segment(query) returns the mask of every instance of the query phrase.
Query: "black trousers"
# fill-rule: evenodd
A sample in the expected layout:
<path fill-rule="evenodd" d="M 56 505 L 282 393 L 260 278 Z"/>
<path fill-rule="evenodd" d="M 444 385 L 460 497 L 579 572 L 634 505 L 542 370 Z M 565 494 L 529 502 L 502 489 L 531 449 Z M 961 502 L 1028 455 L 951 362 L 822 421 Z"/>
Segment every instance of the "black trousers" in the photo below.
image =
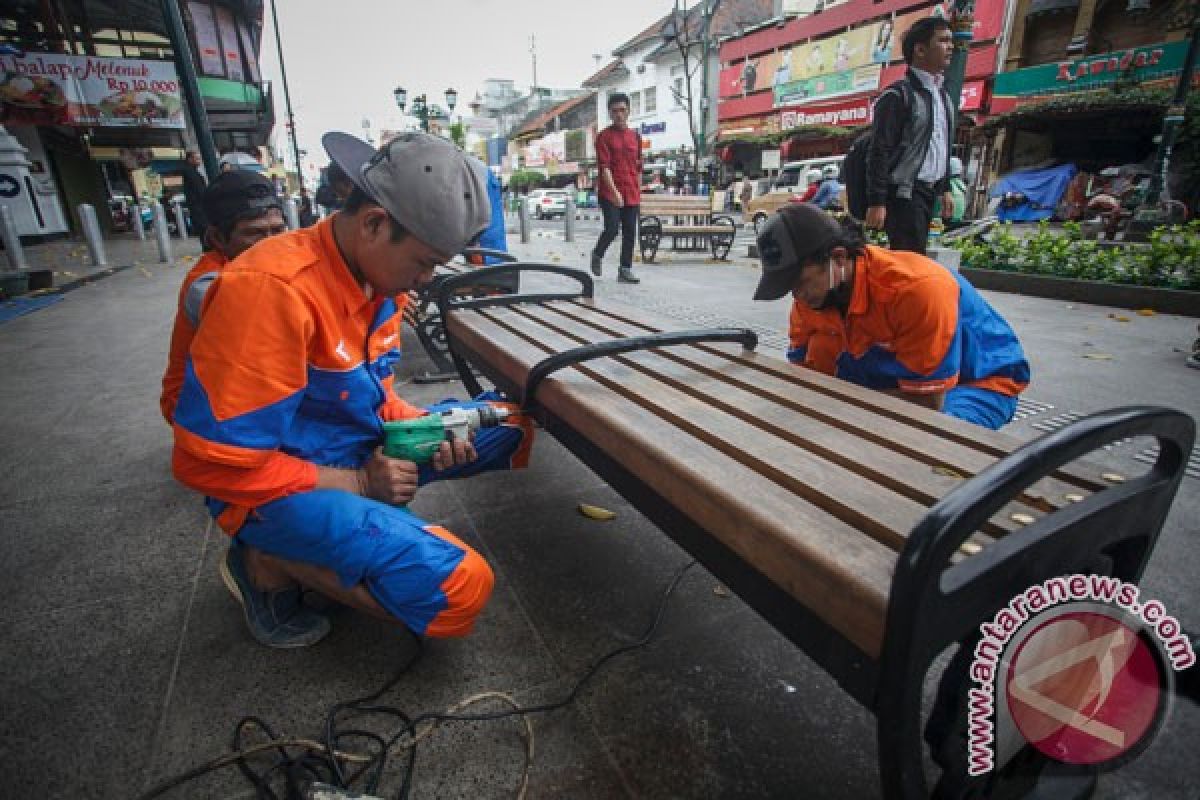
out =
<path fill-rule="evenodd" d="M 623 268 L 631 268 L 635 240 L 637 235 L 639 212 L 639 205 L 617 207 L 607 199 L 601 198 L 599 202 L 603 217 L 604 227 L 592 255 L 602 258 L 610 245 L 620 231 L 622 238 L 619 266 Z"/>
<path fill-rule="evenodd" d="M 934 191 L 932 187 L 916 182 L 913 187 L 911 199 L 895 197 L 894 187 L 890 189 L 886 207 L 886 215 L 884 228 L 889 240 L 889 249 L 908 251 L 925 254 L 927 245 L 929 227 L 932 217 L 934 201 Z"/>

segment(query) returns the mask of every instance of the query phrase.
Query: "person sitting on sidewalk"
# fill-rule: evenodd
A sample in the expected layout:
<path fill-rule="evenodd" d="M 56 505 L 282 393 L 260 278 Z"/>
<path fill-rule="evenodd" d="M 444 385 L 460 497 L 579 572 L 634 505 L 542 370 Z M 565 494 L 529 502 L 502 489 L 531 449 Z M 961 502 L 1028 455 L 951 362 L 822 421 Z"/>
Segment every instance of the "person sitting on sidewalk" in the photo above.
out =
<path fill-rule="evenodd" d="M 209 226 L 200 234 L 208 249 L 186 275 L 179 290 L 176 316 L 171 336 L 167 367 L 163 377 L 160 410 L 168 425 L 172 424 L 176 404 L 184 382 L 185 360 L 199 322 L 199 314 L 204 295 L 224 266 L 258 242 L 286 230 L 281 201 L 275 192 L 273 183 L 261 174 L 245 170 L 235 170 L 220 174 L 203 192 L 199 202 Z"/>
<path fill-rule="evenodd" d="M 894 395 L 984 427 L 997 429 L 1013 419 L 1018 395 L 1028 384 L 1031 371 L 1013 329 L 964 278 L 922 255 L 867 245 L 860 229 L 850 220 L 842 224 L 810 204 L 792 204 L 768 218 L 757 238 L 763 273 L 753 299 L 774 300 L 792 293 L 789 360 L 796 364 Z"/>
<path fill-rule="evenodd" d="M 427 414 L 396 396 L 392 366 L 400 359 L 400 318 L 407 293 L 430 283 L 436 266 L 449 260 L 487 227 L 491 215 L 484 166 L 436 135 L 405 132 L 378 151 L 346 134 L 329 134 L 323 139 L 327 152 L 356 185 L 343 210 L 311 227 L 274 236 L 248 251 L 221 273 L 205 302 L 204 319 L 191 346 L 174 423 L 173 471 L 179 482 L 206 495 L 209 511 L 233 540 L 220 569 L 223 582 L 242 606 L 252 637 L 271 647 L 303 647 L 327 635 L 330 621 L 301 603 L 302 589 L 312 589 L 341 604 L 407 627 L 418 636 L 462 636 L 469 633 L 492 592 L 493 572 L 480 555 L 444 528 L 425 522 L 403 507 L 426 482 L 526 464 L 532 443 L 531 422 L 516 415 L 466 441 L 443 442 L 428 465 L 383 456 L 383 422 Z M 486 397 L 458 406 L 480 407 Z"/>

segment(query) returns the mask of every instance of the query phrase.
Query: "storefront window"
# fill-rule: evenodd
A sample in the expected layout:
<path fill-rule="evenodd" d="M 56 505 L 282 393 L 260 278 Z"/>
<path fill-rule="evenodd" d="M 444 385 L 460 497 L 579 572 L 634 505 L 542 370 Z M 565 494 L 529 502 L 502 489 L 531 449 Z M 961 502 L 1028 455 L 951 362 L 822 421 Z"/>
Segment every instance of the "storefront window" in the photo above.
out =
<path fill-rule="evenodd" d="M 641 96 L 640 92 L 630 92 L 630 116 L 635 117 L 641 115 Z"/>
<path fill-rule="evenodd" d="M 225 77 L 224 61 L 211 6 L 207 3 L 194 1 L 188 3 L 195 43 L 196 56 L 199 61 L 200 72 L 205 75 L 217 77 Z"/>
<path fill-rule="evenodd" d="M 246 24 L 244 20 L 238 20 L 238 31 L 250 78 L 253 82 L 258 83 L 261 79 L 258 66 L 258 55 L 255 40 Z"/>
<path fill-rule="evenodd" d="M 656 111 L 656 87 L 649 87 L 644 90 L 644 104 L 646 113 L 651 113 Z"/>
<path fill-rule="evenodd" d="M 244 81 L 245 77 L 243 68 L 240 44 L 238 40 L 238 34 L 232 11 L 222 6 L 216 6 L 215 12 L 227 77 L 232 80 Z"/>

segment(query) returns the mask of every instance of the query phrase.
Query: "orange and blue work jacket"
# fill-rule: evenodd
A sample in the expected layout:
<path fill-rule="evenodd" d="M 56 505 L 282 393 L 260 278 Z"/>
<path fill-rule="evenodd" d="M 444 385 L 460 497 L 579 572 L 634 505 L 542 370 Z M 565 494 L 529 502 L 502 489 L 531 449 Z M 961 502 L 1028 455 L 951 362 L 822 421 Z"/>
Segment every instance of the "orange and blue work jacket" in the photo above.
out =
<path fill-rule="evenodd" d="M 405 298 L 369 297 L 352 276 L 334 241 L 331 219 L 259 242 L 228 265 L 204 297 L 204 324 L 198 329 L 185 362 L 182 389 L 175 409 L 173 469 L 178 481 L 209 496 L 210 507 L 224 531 L 236 533 L 252 509 L 285 496 L 315 489 L 318 466 L 361 468 L 383 437 L 382 422 L 419 416 L 426 412 L 401 400 L 393 391 L 393 365 L 400 357 L 400 322 Z"/>
<path fill-rule="evenodd" d="M 1030 370 L 1017 337 L 1009 325 L 963 277 L 918 254 L 866 246 L 864 255 L 857 259 L 850 302 L 844 316 L 836 309 L 813 310 L 801 301 L 794 301 L 790 319 L 790 348 L 787 355 L 791 362 L 871 388 L 921 394 L 946 392 L 957 386 L 970 386 L 1016 397 L 1029 383 Z"/>
<path fill-rule="evenodd" d="M 191 288 L 198 279 L 211 273 L 219 273 L 228 262 L 222 253 L 212 250 L 203 255 L 186 275 L 179 291 L 176 314 L 170 342 L 167 367 L 163 377 L 160 409 L 168 424 L 172 423 L 175 407 L 184 382 L 185 363 L 196 329 L 185 308 L 185 301 Z"/>

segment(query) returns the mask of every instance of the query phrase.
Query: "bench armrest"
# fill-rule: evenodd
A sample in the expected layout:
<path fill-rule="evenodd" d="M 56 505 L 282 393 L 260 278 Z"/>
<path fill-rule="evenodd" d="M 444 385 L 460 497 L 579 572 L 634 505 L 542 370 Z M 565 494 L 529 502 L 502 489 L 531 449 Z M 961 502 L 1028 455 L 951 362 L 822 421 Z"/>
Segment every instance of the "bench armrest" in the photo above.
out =
<path fill-rule="evenodd" d="M 506 263 L 511 263 L 519 261 L 516 256 L 506 251 L 480 247 L 467 247 L 460 254 L 465 258 L 469 258 L 473 256 L 479 256 L 497 258 Z"/>
<path fill-rule="evenodd" d="M 739 342 L 745 349 L 752 350 L 757 347 L 757 335 L 749 329 L 727 328 L 717 328 L 670 332 L 617 339 L 582 346 L 558 353 L 539 362 L 531 368 L 527 376 L 521 403 L 522 407 L 527 407 L 534 399 L 538 388 L 544 379 L 560 369 L 598 358 L 634 351 L 674 345 L 707 342 Z"/>
<path fill-rule="evenodd" d="M 902 767 L 911 763 L 920 741 L 920 712 L 923 681 L 931 661 L 951 643 L 962 642 L 970 648 L 982 622 L 989 620 L 1016 595 L 1044 580 L 1070 573 L 1096 571 L 1128 581 L 1138 581 L 1148 561 L 1182 479 L 1195 436 L 1195 422 L 1186 413 L 1159 407 L 1130 407 L 1094 414 L 1027 444 L 990 466 L 943 497 L 913 530 L 897 563 L 889 600 L 876 699 L 883 784 L 904 788 L 892 796 L 927 796 L 923 775 Z M 1156 462 L 1145 474 L 1108 485 L 1097 484 L 1088 496 L 986 546 L 982 551 L 952 565 L 951 560 L 964 542 L 1013 497 L 1065 465 L 1115 441 L 1134 436 L 1155 436 L 1160 447 Z"/>

